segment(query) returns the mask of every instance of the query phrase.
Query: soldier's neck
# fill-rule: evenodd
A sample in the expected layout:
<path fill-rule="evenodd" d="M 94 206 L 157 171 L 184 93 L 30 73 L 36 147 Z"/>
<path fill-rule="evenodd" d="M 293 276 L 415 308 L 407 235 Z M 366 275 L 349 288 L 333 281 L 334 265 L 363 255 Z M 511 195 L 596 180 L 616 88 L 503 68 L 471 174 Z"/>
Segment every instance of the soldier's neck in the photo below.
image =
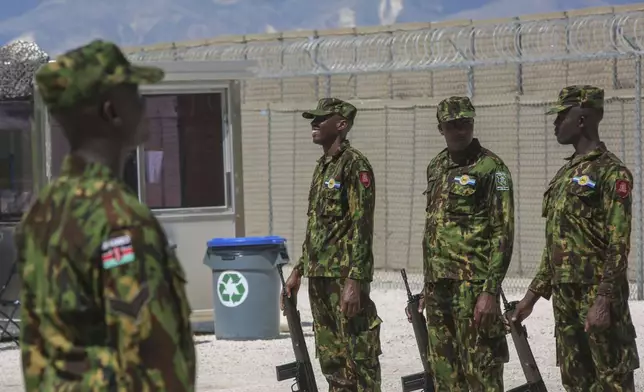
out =
<path fill-rule="evenodd" d="M 323 150 L 325 155 L 328 156 L 334 156 L 339 150 L 343 141 L 342 139 L 338 138 L 331 144 L 327 146 L 323 146 Z"/>
<path fill-rule="evenodd" d="M 585 155 L 594 150 L 600 146 L 601 142 L 598 138 L 591 138 L 581 137 L 578 142 L 574 144 L 575 151 L 575 155 L 579 156 L 581 155 Z"/>
<path fill-rule="evenodd" d="M 470 144 L 464 149 L 460 150 L 450 150 L 448 146 L 448 152 L 450 157 L 452 161 L 458 164 L 463 164 L 467 163 L 470 159 L 474 157 L 480 152 L 481 146 L 477 139 L 475 137 Z"/>
<path fill-rule="evenodd" d="M 73 151 L 73 154 L 80 157 L 89 163 L 96 163 L 104 165 L 111 169 L 115 176 L 122 179 L 124 167 L 127 154 L 122 147 L 109 140 L 96 139 L 85 141 L 83 144 Z"/>

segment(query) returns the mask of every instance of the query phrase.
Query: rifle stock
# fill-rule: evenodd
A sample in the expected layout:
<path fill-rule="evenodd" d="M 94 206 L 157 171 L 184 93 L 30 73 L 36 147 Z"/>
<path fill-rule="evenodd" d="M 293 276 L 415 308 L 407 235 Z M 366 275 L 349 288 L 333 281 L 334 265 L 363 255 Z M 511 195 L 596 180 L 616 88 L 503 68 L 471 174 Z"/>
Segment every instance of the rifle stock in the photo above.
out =
<path fill-rule="evenodd" d="M 301 324 L 300 314 L 296 307 L 296 303 L 294 298 L 289 298 L 286 293 L 285 282 L 281 265 L 277 265 L 278 270 L 282 284 L 282 292 L 284 307 L 284 312 L 287 320 L 295 357 L 295 361 L 277 366 L 276 367 L 276 375 L 277 381 L 281 381 L 291 379 L 295 379 L 295 383 L 292 388 L 292 392 L 318 392 L 316 381 Z"/>
<path fill-rule="evenodd" d="M 407 392 L 417 391 L 434 392 L 433 378 L 428 359 L 428 333 L 426 321 L 423 313 L 417 312 L 422 295 L 412 295 L 408 282 L 405 269 L 401 269 L 402 278 L 406 288 L 408 298 L 407 311 L 411 316 L 411 321 L 420 356 L 423 366 L 423 372 L 418 373 L 401 377 L 402 391 Z"/>
<path fill-rule="evenodd" d="M 512 322 L 512 316 L 519 301 L 508 302 L 502 290 L 500 291 L 505 308 L 504 317 L 509 325 L 513 342 L 524 374 L 526 378 L 527 383 L 518 387 L 514 388 L 506 392 L 548 392 L 544 383 L 528 341 L 527 329 L 520 323 Z"/>

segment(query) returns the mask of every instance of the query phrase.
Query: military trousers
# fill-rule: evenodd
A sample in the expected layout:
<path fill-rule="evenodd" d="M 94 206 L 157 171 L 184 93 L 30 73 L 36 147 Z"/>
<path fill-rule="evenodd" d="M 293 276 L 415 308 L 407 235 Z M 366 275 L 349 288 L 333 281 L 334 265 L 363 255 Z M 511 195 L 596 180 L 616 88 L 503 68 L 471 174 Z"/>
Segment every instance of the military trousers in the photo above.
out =
<path fill-rule="evenodd" d="M 555 323 L 555 332 L 557 360 L 562 379 L 562 383 L 567 392 L 635 392 L 633 371 L 639 367 L 639 358 L 636 343 L 636 334 L 632 321 L 628 303 L 629 291 L 628 284 L 623 284 L 619 291 L 611 301 L 610 308 L 611 325 L 606 331 L 585 333 L 585 323 L 588 312 L 596 297 L 597 286 L 584 284 L 560 284 L 554 286 L 552 298 Z"/>
<path fill-rule="evenodd" d="M 434 386 L 436 392 L 504 392 L 503 374 L 504 364 L 509 361 L 509 356 L 505 325 L 503 321 L 500 307 L 498 303 L 498 318 L 490 325 L 476 329 L 474 322 L 474 310 L 478 297 L 483 291 L 483 282 L 460 281 L 443 279 L 436 282 L 426 282 L 424 294 L 428 328 L 429 351 L 428 356 L 431 368 L 434 372 Z"/>
<path fill-rule="evenodd" d="M 338 278 L 310 277 L 309 282 L 309 296 L 313 319 L 313 325 L 315 340 L 316 356 L 319 360 L 321 370 L 329 385 L 329 392 L 381 392 L 381 369 L 379 359 L 381 354 L 380 331 L 381 320 L 377 313 L 376 307 L 369 295 L 369 284 L 365 283 L 361 285 L 360 312 L 355 316 L 349 319 L 341 312 L 340 301 L 345 279 Z"/>

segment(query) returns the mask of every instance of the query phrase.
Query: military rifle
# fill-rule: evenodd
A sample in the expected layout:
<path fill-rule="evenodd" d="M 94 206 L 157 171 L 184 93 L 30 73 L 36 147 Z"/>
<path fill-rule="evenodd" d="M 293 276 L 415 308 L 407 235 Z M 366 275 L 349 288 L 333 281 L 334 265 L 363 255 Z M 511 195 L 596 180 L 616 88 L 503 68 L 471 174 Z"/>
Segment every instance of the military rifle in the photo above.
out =
<path fill-rule="evenodd" d="M 286 291 L 286 285 L 282 269 L 282 264 L 277 266 L 282 285 L 282 291 L 284 311 L 287 321 L 295 356 L 295 361 L 282 365 L 276 366 L 277 381 L 281 381 L 289 379 L 296 379 L 291 389 L 294 392 L 318 392 L 316 381 L 306 344 L 304 335 L 301 324 L 300 314 L 296 307 L 296 303 L 295 298 L 289 298 Z"/>
<path fill-rule="evenodd" d="M 513 322 L 512 319 L 513 314 L 519 301 L 508 302 L 502 290 L 500 292 L 505 308 L 504 317 L 509 325 L 513 342 L 524 374 L 526 378 L 527 383 L 512 389 L 506 392 L 548 392 L 542 378 L 534 357 L 528 341 L 527 329 L 519 322 Z"/>
<path fill-rule="evenodd" d="M 431 372 L 428 360 L 428 332 L 426 323 L 426 319 L 423 314 L 418 311 L 420 301 L 423 294 L 412 295 L 408 282 L 405 269 L 401 269 L 402 278 L 406 288 L 408 298 L 407 311 L 410 315 L 414 333 L 423 367 L 423 372 L 421 372 L 401 377 L 402 389 L 403 392 L 419 391 L 430 392 L 434 392 L 433 378 Z"/>

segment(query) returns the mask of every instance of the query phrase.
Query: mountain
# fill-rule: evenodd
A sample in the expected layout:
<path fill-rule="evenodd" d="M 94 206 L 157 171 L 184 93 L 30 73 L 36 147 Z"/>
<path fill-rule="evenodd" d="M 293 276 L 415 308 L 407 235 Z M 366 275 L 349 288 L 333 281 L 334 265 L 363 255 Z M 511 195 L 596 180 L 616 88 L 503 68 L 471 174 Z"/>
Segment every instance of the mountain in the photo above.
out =
<path fill-rule="evenodd" d="M 142 45 L 163 42 L 201 39 L 224 35 L 248 34 L 301 29 L 319 29 L 413 22 L 438 21 L 457 18 L 488 19 L 609 5 L 636 3 L 628 0 L 473 0 L 448 1 L 444 0 L 180 0 L 29 0 L 21 10 L 18 1 L 6 11 L 0 11 L 0 42 L 5 43 L 18 38 L 33 40 L 52 56 L 96 37 L 115 41 L 122 45 Z"/>

